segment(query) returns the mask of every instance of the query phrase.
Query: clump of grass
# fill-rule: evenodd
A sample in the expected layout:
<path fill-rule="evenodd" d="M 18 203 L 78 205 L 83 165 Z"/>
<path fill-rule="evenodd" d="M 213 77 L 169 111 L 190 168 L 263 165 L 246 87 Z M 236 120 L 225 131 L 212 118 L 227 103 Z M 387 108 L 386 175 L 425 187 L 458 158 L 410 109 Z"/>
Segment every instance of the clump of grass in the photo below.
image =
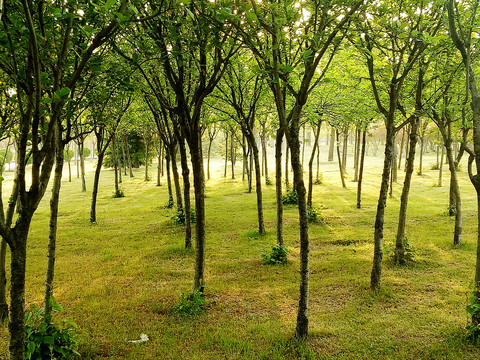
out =
<path fill-rule="evenodd" d="M 319 176 L 317 176 L 314 182 L 315 185 L 319 185 L 323 184 L 323 174 L 319 174 Z"/>
<path fill-rule="evenodd" d="M 323 221 L 323 215 L 322 217 L 320 208 L 311 206 L 313 207 L 308 207 L 307 210 L 308 222 L 313 223 L 318 223 Z"/>
<path fill-rule="evenodd" d="M 200 315 L 203 311 L 203 307 L 205 303 L 205 299 L 202 292 L 196 289 L 193 293 L 187 292 L 181 294 L 180 297 L 181 298 L 180 302 L 173 307 L 173 313 L 179 317 L 186 317 Z"/>
<path fill-rule="evenodd" d="M 406 235 L 404 238 L 404 258 L 406 263 L 411 263 L 415 262 L 415 259 L 417 252 L 415 248 L 408 237 Z M 395 242 L 394 240 L 391 248 L 386 248 L 384 249 L 384 253 L 389 255 L 393 258 L 395 255 Z"/>
<path fill-rule="evenodd" d="M 272 247 L 272 249 L 270 253 L 263 253 L 262 256 L 262 260 L 264 264 L 278 265 L 282 265 L 287 263 L 287 261 L 288 249 L 283 245 L 276 244 L 276 245 Z"/>

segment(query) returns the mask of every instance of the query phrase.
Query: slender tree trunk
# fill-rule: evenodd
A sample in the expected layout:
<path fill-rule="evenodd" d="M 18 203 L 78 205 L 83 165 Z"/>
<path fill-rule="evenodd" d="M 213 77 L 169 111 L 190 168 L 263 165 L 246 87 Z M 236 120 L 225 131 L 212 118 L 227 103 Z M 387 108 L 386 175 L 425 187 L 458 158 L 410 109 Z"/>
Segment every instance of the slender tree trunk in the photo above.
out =
<path fill-rule="evenodd" d="M 86 188 L 85 171 L 84 152 L 84 141 L 85 140 L 81 139 L 80 146 L 80 166 L 81 170 L 82 188 L 82 192 L 86 192 Z"/>
<path fill-rule="evenodd" d="M 290 188 L 289 177 L 289 148 L 287 140 L 285 143 L 285 154 L 286 152 L 285 159 L 285 180 L 286 188 L 287 192 Z"/>
<path fill-rule="evenodd" d="M 49 235 L 46 276 L 45 285 L 45 295 L 44 299 L 45 319 L 48 324 L 50 322 L 52 314 L 52 307 L 50 299 L 53 295 L 54 274 L 55 266 L 57 227 L 61 181 L 63 172 L 64 158 L 64 146 L 62 140 L 60 131 L 57 129 L 55 134 L 56 138 L 56 160 L 54 174 L 54 179 L 52 187 L 52 196 L 50 200 L 50 210 Z"/>
<path fill-rule="evenodd" d="M 172 171 L 175 189 L 177 207 L 177 211 L 181 211 L 183 208 L 183 203 L 180 183 L 179 176 L 176 159 L 176 145 L 174 145 L 169 147 L 170 153 L 171 169 Z"/>
<path fill-rule="evenodd" d="M 104 153 L 100 152 L 98 155 L 97 160 L 97 164 L 94 177 L 94 180 L 92 192 L 92 197 L 90 215 L 90 222 L 94 224 L 95 224 L 97 220 L 96 215 L 96 203 L 98 194 L 99 182 L 100 174 L 103 162 L 104 157 Z"/>
<path fill-rule="evenodd" d="M 145 146 L 145 181 L 149 181 L 150 180 L 148 171 L 149 161 L 149 141 L 145 139 L 144 138 Z"/>
<path fill-rule="evenodd" d="M 193 172 L 194 184 L 196 221 L 195 225 L 196 231 L 196 250 L 195 267 L 194 284 L 193 289 L 203 292 L 205 281 L 204 273 L 205 265 L 205 199 L 204 176 L 203 159 L 201 153 L 201 138 L 197 137 L 197 134 L 193 132 L 191 141 L 189 143 Z"/>
<path fill-rule="evenodd" d="M 320 147 L 318 144 L 317 148 L 316 161 L 316 179 L 315 183 L 318 184 L 320 184 L 320 171 L 319 173 L 320 165 L 320 159 L 319 161 L 320 153 Z M 327 138 L 328 140 L 328 137 Z"/>
<path fill-rule="evenodd" d="M 283 129 L 278 129 L 276 133 L 275 153 L 276 167 L 276 185 L 275 183 L 276 191 L 276 207 L 277 231 L 276 229 L 277 237 L 277 242 L 279 245 L 283 245 L 283 214 L 282 191 L 282 140 L 284 136 L 284 132 Z"/>
<path fill-rule="evenodd" d="M 346 129 L 344 130 L 343 143 L 342 162 L 343 173 L 345 174 L 346 172 L 347 157 L 348 151 L 348 129 Z M 338 137 L 337 140 L 338 142 Z"/>
<path fill-rule="evenodd" d="M 455 213 L 454 241 L 454 245 L 459 245 L 462 241 L 462 228 L 463 230 L 462 212 L 461 199 L 456 167 L 454 156 L 451 146 L 451 139 L 447 139 L 446 146 L 447 158 L 448 160 L 452 186 L 450 187 L 453 189 L 456 206 Z"/>
<path fill-rule="evenodd" d="M 305 162 L 305 151 L 306 133 L 306 125 L 305 123 L 302 127 L 303 134 L 302 137 L 302 152 L 301 157 L 302 167 Z"/>
<path fill-rule="evenodd" d="M 125 150 L 125 146 L 123 141 L 122 140 L 120 141 L 122 153 L 122 157 L 124 169 L 124 175 L 127 176 L 127 162 Z"/>
<path fill-rule="evenodd" d="M 80 178 L 80 145 L 78 142 L 76 149 L 76 154 L 75 159 L 76 157 L 76 170 L 77 178 Z"/>
<path fill-rule="evenodd" d="M 307 207 L 312 207 L 313 187 L 313 162 L 317 151 L 319 136 L 322 122 L 320 120 L 317 126 L 316 131 L 314 131 L 314 135 L 315 137 L 311 156 L 308 164 L 309 170 L 308 195 L 307 200 Z"/>
<path fill-rule="evenodd" d="M 299 223 L 300 229 L 300 292 L 298 309 L 295 336 L 298 339 L 304 339 L 308 334 L 308 329 L 309 325 L 308 314 L 309 284 L 309 246 L 308 223 L 306 196 L 306 191 L 303 179 L 303 171 L 300 156 L 300 143 L 298 137 L 298 129 L 290 131 L 289 145 L 291 152 L 291 162 L 294 175 L 294 187 L 297 192 L 298 200 Z"/>
<path fill-rule="evenodd" d="M 385 157 L 380 190 L 375 221 L 374 242 L 374 252 L 373 265 L 371 275 L 371 289 L 377 289 L 380 287 L 381 279 L 383 253 L 382 248 L 383 236 L 384 220 L 387 196 L 388 194 L 389 181 L 394 142 L 395 134 L 394 122 L 393 118 L 394 114 L 389 114 L 390 118 L 386 120 L 387 128 L 385 147 Z"/>
<path fill-rule="evenodd" d="M 192 246 L 192 238 L 191 215 L 191 211 L 190 188 L 190 181 L 189 177 L 190 171 L 188 166 L 188 162 L 184 139 L 183 141 L 178 135 L 177 139 L 179 146 L 181 159 L 182 175 L 184 187 L 185 223 L 185 248 L 190 249 Z"/>
<path fill-rule="evenodd" d="M 360 145 L 360 135 L 361 137 L 360 129 L 356 128 L 355 131 L 355 137 L 354 156 L 354 180 L 352 181 L 357 182 L 358 180 L 359 161 Z"/>
<path fill-rule="evenodd" d="M 234 132 L 232 128 L 232 132 L 230 142 L 230 148 L 231 166 L 231 179 L 235 179 L 235 164 L 234 139 Z"/>
<path fill-rule="evenodd" d="M 162 150 L 161 152 L 162 147 L 162 143 L 160 141 L 160 145 L 158 151 L 158 156 L 157 175 L 157 187 L 159 187 L 161 186 L 162 166 Z"/>
<path fill-rule="evenodd" d="M 397 183 L 398 179 L 397 166 L 397 156 L 398 154 L 397 149 L 397 145 L 395 140 L 394 142 L 394 149 L 392 161 L 392 171 L 391 169 L 392 175 L 392 181 L 395 183 Z"/>
<path fill-rule="evenodd" d="M 210 165 L 211 153 L 211 149 L 213 141 L 213 139 L 211 138 L 209 138 L 209 142 L 207 154 L 207 180 L 211 179 L 210 178 Z"/>
<path fill-rule="evenodd" d="M 419 124 L 419 119 L 415 119 L 412 123 L 409 138 L 409 145 L 408 147 L 409 151 L 406 163 L 406 169 L 403 189 L 402 190 L 400 205 L 399 218 L 397 229 L 395 251 L 395 256 L 394 260 L 396 264 L 403 264 L 406 262 L 405 257 L 405 248 L 404 243 L 408 201 L 414 167 L 417 140 L 417 135 Z"/>
<path fill-rule="evenodd" d="M 259 156 L 259 152 L 257 144 L 253 134 L 249 133 L 250 134 L 246 134 L 247 139 L 253 156 L 255 168 L 256 186 L 257 208 L 258 226 L 258 230 L 260 234 L 265 234 L 265 228 L 263 210 L 262 190 L 261 183 L 261 169 Z"/>
<path fill-rule="evenodd" d="M 406 172 L 408 159 L 409 149 L 409 142 L 407 139 L 406 143 L 405 156 L 405 163 L 404 172 Z M 411 131 L 410 130 L 409 126 L 407 124 L 406 131 L 407 138 L 408 140 Z"/>
<path fill-rule="evenodd" d="M 443 168 L 443 161 L 445 153 L 444 147 L 442 147 L 441 155 L 440 159 L 439 168 L 439 175 L 438 186 L 440 187 L 442 186 Z"/>
<path fill-rule="evenodd" d="M 328 157 L 328 161 L 333 161 L 334 155 L 334 150 L 336 133 L 335 128 L 332 126 L 330 134 L 330 140 Z"/>
<path fill-rule="evenodd" d="M 249 154 L 249 165 L 248 170 L 249 174 L 248 175 L 248 179 L 249 183 L 248 184 L 248 193 L 250 193 L 252 192 L 253 174 L 253 157 L 252 150 L 250 147 Z"/>
<path fill-rule="evenodd" d="M 166 161 L 166 162 L 167 184 L 169 197 L 168 204 L 167 208 L 172 208 L 173 206 L 173 194 L 171 176 L 171 172 L 170 167 L 171 163 L 170 154 L 168 150 L 169 149 L 167 149 L 165 157 Z"/>
<path fill-rule="evenodd" d="M 400 169 L 401 168 L 402 158 L 403 151 L 405 138 L 405 128 L 403 128 L 402 131 L 402 135 L 400 145 L 400 149 L 398 159 L 398 169 Z"/>
<path fill-rule="evenodd" d="M 264 161 L 264 167 L 265 181 L 267 185 L 269 183 L 268 166 L 268 162 L 267 143 L 265 137 L 263 137 L 262 140 L 262 149 Z"/>
<path fill-rule="evenodd" d="M 225 158 L 224 175 L 225 180 L 227 175 L 228 159 L 228 143 L 229 133 L 227 130 L 225 133 Z"/>
<path fill-rule="evenodd" d="M 339 138 L 339 133 L 337 129 L 336 131 L 336 139 L 337 147 L 336 145 L 337 150 L 337 154 L 339 166 L 340 173 L 342 185 L 343 188 L 347 188 L 346 187 L 344 176 L 344 169 L 342 164 L 342 160 L 340 151 Z"/>
<path fill-rule="evenodd" d="M 115 195 L 115 197 L 118 197 L 119 193 L 119 183 L 118 170 L 118 166 L 117 157 L 115 153 L 115 151 L 113 151 L 114 169 L 115 174 L 114 177 Z"/>
<path fill-rule="evenodd" d="M 357 187 L 357 209 L 361 209 L 361 196 L 363 177 L 364 164 L 366 145 L 366 136 L 367 130 L 363 130 L 362 141 L 362 148 L 360 156 L 359 175 Z"/>
<path fill-rule="evenodd" d="M 424 137 L 423 133 L 420 137 L 420 152 L 419 157 L 420 155 L 419 162 L 419 168 L 418 175 L 423 175 L 423 161 L 424 143 Z"/>

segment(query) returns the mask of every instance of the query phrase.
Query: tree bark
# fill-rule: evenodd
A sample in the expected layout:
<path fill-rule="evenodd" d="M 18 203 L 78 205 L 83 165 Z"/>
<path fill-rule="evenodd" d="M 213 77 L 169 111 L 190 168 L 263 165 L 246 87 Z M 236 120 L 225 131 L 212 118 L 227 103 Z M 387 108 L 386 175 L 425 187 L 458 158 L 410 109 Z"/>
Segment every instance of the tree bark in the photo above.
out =
<path fill-rule="evenodd" d="M 287 192 L 290 188 L 289 177 L 289 146 L 287 140 L 285 143 L 285 178 L 286 190 Z"/>
<path fill-rule="evenodd" d="M 103 162 L 104 157 L 104 153 L 102 152 L 98 154 L 97 160 L 97 164 L 95 172 L 92 193 L 91 207 L 90 214 L 90 223 L 95 224 L 97 219 L 96 216 L 96 203 L 98 194 L 99 182 L 100 174 Z"/>
<path fill-rule="evenodd" d="M 321 127 L 322 121 L 320 120 L 317 126 L 316 131 L 314 129 L 314 137 L 315 135 L 314 143 L 311 156 L 309 160 L 309 165 L 308 163 L 309 171 L 308 194 L 307 201 L 307 207 L 312 207 L 313 187 L 313 163 L 315 156 L 317 152 L 319 136 Z"/>
<path fill-rule="evenodd" d="M 232 127 L 232 134 L 230 138 L 230 149 L 231 167 L 231 179 L 235 179 L 235 154 L 234 149 L 235 151 L 234 144 L 234 131 Z"/>
<path fill-rule="evenodd" d="M 149 163 L 149 141 L 145 139 L 144 138 L 145 148 L 145 181 L 149 181 L 150 180 L 149 175 L 148 169 Z"/>
<path fill-rule="evenodd" d="M 170 164 L 171 164 L 170 154 L 167 148 L 166 150 L 165 158 L 166 160 L 166 165 L 167 179 L 167 183 L 169 198 L 167 206 L 168 208 L 172 208 L 173 206 L 173 194 L 171 176 Z"/>
<path fill-rule="evenodd" d="M 400 205 L 399 218 L 397 229 L 395 251 L 394 260 L 396 264 L 403 264 L 406 262 L 404 241 L 405 237 L 405 231 L 407 212 L 408 200 L 412 177 L 414 170 L 415 155 L 417 142 L 417 135 L 420 121 L 417 117 L 411 124 L 411 130 L 409 136 L 408 157 L 406 163 L 406 169 L 403 189 L 402 190 Z"/>
<path fill-rule="evenodd" d="M 357 187 L 357 209 L 361 209 L 361 196 L 363 177 L 364 164 L 366 145 L 366 136 L 367 130 L 363 130 L 362 141 L 362 148 L 360 156 L 359 175 Z"/>
<path fill-rule="evenodd" d="M 384 222 L 386 203 L 388 193 L 389 181 L 394 142 L 395 132 L 393 114 L 389 112 L 389 117 L 386 121 L 386 127 L 387 129 L 385 147 L 385 156 L 380 190 L 375 221 L 374 242 L 374 252 L 373 265 L 371 275 L 371 288 L 376 289 L 380 288 L 382 268 L 383 251 L 382 250 Z"/>
<path fill-rule="evenodd" d="M 158 151 L 158 156 L 157 175 L 157 187 L 160 187 L 161 185 L 161 178 L 162 158 L 162 154 L 161 150 L 162 148 L 162 144 L 160 141 L 160 145 Z M 125 169 L 126 171 L 126 166 Z"/>
<path fill-rule="evenodd" d="M 284 136 L 284 132 L 282 128 L 279 128 L 276 133 L 275 153 L 276 167 L 276 181 L 275 185 L 276 191 L 276 218 L 277 226 L 276 230 L 277 238 L 277 242 L 279 245 L 283 245 L 283 213 L 282 190 L 282 140 Z"/>
<path fill-rule="evenodd" d="M 52 187 L 52 196 L 50 200 L 50 210 L 49 235 L 46 276 L 45 285 L 45 295 L 44 299 L 45 319 L 47 323 L 50 322 L 52 314 L 52 308 L 50 299 L 53 295 L 56 248 L 57 229 L 59 202 L 60 197 L 61 181 L 63 172 L 64 158 L 64 147 L 61 136 L 60 130 L 56 128 L 56 160 L 54 174 L 54 179 Z"/>
<path fill-rule="evenodd" d="M 86 188 L 85 171 L 84 152 L 84 141 L 82 138 L 80 141 L 80 166 L 81 170 L 82 188 L 82 192 L 86 192 Z"/>
<path fill-rule="evenodd" d="M 261 177 L 261 170 L 258 147 L 254 135 L 250 132 L 245 134 L 251 150 L 253 156 L 255 169 L 256 187 L 257 208 L 258 228 L 258 232 L 261 234 L 265 234 L 265 228 L 263 210 L 262 190 Z"/>
<path fill-rule="evenodd" d="M 182 198 L 181 191 L 179 176 L 176 159 L 176 144 L 174 144 L 169 148 L 170 154 L 171 169 L 172 171 L 175 189 L 177 207 L 177 211 L 181 211 L 183 208 L 183 202 Z"/>
<path fill-rule="evenodd" d="M 336 145 L 337 150 L 337 154 L 339 166 L 340 175 L 343 189 L 344 188 L 346 188 L 345 180 L 344 175 L 344 170 L 342 162 L 342 159 L 340 151 L 339 138 L 339 132 L 340 131 L 336 130 L 336 139 L 337 147 Z"/>
<path fill-rule="evenodd" d="M 225 180 L 227 175 L 228 159 L 228 144 L 229 132 L 227 131 L 225 131 L 225 158 L 224 175 Z"/>
<path fill-rule="evenodd" d="M 177 141 L 179 145 L 181 159 L 182 175 L 184 187 L 184 198 L 185 226 L 185 248 L 190 249 L 192 246 L 192 239 L 191 216 L 191 211 L 190 188 L 190 181 L 189 177 L 190 171 L 188 166 L 188 162 L 184 139 L 183 140 L 179 134 L 177 134 Z"/>
<path fill-rule="evenodd" d="M 334 127 L 332 125 L 330 136 L 330 140 L 328 157 L 328 161 L 333 161 L 334 153 L 335 140 L 336 132 Z"/>

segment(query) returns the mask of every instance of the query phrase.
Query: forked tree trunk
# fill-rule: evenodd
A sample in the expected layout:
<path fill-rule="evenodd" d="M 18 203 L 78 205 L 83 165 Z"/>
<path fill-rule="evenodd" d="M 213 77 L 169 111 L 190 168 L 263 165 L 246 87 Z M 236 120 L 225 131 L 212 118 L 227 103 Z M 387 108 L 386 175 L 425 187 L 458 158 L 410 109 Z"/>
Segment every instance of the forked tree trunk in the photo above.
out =
<path fill-rule="evenodd" d="M 283 245 L 283 214 L 282 191 L 282 140 L 284 136 L 284 132 L 283 129 L 278 129 L 276 133 L 275 153 L 276 167 L 276 181 L 275 185 L 276 191 L 276 219 L 277 227 L 276 231 L 277 235 L 277 244 Z"/>
<path fill-rule="evenodd" d="M 357 187 L 357 209 L 361 209 L 361 198 L 362 186 L 363 178 L 364 164 L 366 145 L 366 136 L 367 130 L 363 130 L 362 141 L 362 148 L 360 156 L 359 175 Z"/>
<path fill-rule="evenodd" d="M 419 119 L 415 119 L 411 125 L 411 130 L 409 136 L 408 157 L 406 163 L 406 169 L 404 183 L 401 196 L 399 216 L 399 220 L 397 230 L 395 248 L 394 260 L 396 264 L 403 264 L 406 262 L 405 257 L 405 248 L 404 244 L 405 236 L 405 231 L 407 212 L 408 200 L 412 177 L 414 170 L 415 155 L 417 142 L 417 135 L 419 124 Z"/>

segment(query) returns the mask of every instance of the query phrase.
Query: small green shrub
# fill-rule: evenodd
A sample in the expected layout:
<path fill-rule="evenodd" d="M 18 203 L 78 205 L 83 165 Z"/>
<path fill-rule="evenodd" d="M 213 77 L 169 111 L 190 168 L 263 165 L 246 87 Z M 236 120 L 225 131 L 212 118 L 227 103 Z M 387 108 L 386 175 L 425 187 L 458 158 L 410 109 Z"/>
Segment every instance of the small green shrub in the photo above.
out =
<path fill-rule="evenodd" d="M 37 359 L 41 360 L 50 359 L 73 359 L 81 356 L 76 350 L 79 346 L 76 338 L 77 334 L 77 325 L 72 321 L 68 319 L 63 319 L 60 325 L 56 324 L 50 319 L 46 319 L 44 308 L 36 309 L 33 305 L 30 311 L 25 314 L 25 330 L 26 334 L 25 341 L 25 359 Z M 62 307 L 56 303 L 53 297 L 51 299 L 52 307 L 55 312 L 59 312 L 63 311 Z"/>
<path fill-rule="evenodd" d="M 119 188 L 119 189 L 114 192 L 113 197 L 114 198 L 120 198 L 125 196 L 125 195 L 122 189 Z"/>
<path fill-rule="evenodd" d="M 272 185 L 273 184 L 271 180 L 267 177 L 265 180 L 265 184 L 268 185 Z"/>
<path fill-rule="evenodd" d="M 433 164 L 430 169 L 433 170 L 439 170 L 439 165 L 437 164 Z"/>
<path fill-rule="evenodd" d="M 416 254 L 416 250 L 412 244 L 407 236 L 405 236 L 404 239 L 404 253 L 405 261 L 408 262 L 414 262 L 415 260 Z M 388 248 L 384 249 L 384 253 L 387 254 L 392 255 L 390 256 L 395 257 L 395 250 L 396 246 L 395 245 L 395 241 L 393 241 L 392 248 Z"/>
<path fill-rule="evenodd" d="M 471 322 L 467 325 L 466 330 L 467 328 L 467 333 L 465 338 L 468 343 L 471 343 L 476 345 L 480 345 L 480 309 L 479 296 L 480 294 L 478 289 L 471 294 L 469 303 L 466 307 L 467 312 L 471 317 Z"/>
<path fill-rule="evenodd" d="M 163 207 L 165 208 L 169 208 L 167 209 L 173 208 L 174 205 L 173 198 L 169 198 L 169 199 L 165 206 Z"/>
<path fill-rule="evenodd" d="M 205 299 L 202 292 L 196 290 L 192 293 L 188 292 L 180 294 L 180 303 L 176 304 L 173 308 L 174 314 L 180 317 L 183 317 L 199 315 L 203 310 L 203 306 L 205 303 Z"/>
<path fill-rule="evenodd" d="M 180 209 L 182 210 L 176 212 L 176 214 L 171 217 L 175 224 L 181 226 L 185 225 L 186 221 L 186 219 L 184 209 Z M 191 209 L 191 224 L 194 224 L 196 220 L 195 210 Z"/>
<path fill-rule="evenodd" d="M 315 223 L 321 222 L 319 221 L 322 220 L 322 217 L 320 209 L 312 206 L 313 207 L 308 207 L 307 210 L 308 222 Z"/>
<path fill-rule="evenodd" d="M 289 189 L 286 194 L 282 196 L 282 203 L 285 205 L 294 205 L 298 204 L 298 198 L 297 193 L 295 190 Z"/>
<path fill-rule="evenodd" d="M 264 253 L 260 256 L 262 256 L 262 260 L 264 264 L 269 264 L 273 265 L 282 264 L 286 264 L 287 262 L 288 249 L 283 245 L 276 244 L 272 249 L 270 253 Z"/>

